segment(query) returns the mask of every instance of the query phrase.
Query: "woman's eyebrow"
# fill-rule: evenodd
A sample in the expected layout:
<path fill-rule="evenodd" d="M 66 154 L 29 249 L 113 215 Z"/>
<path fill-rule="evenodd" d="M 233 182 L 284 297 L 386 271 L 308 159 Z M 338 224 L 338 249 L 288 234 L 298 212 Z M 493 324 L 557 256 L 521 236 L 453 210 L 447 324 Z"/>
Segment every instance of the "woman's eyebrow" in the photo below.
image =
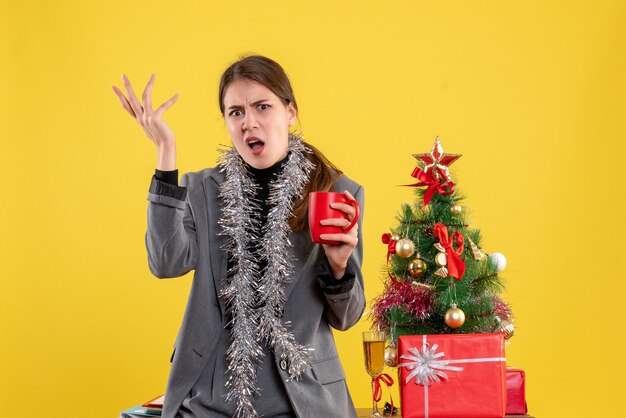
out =
<path fill-rule="evenodd" d="M 263 102 L 265 102 L 269 100 L 264 98 L 265 99 L 260 99 L 252 103 L 253 106 L 255 106 L 262 103 Z M 241 109 L 244 107 L 240 105 L 233 105 L 228 107 L 228 110 L 235 109 Z"/>

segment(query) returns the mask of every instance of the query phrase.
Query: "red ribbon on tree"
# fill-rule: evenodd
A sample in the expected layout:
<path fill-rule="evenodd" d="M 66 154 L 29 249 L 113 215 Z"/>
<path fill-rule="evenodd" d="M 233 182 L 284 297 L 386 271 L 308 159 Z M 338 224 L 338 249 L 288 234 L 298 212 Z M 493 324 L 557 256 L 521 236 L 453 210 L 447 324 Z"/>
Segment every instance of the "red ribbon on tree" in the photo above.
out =
<path fill-rule="evenodd" d="M 388 244 L 387 259 L 386 265 L 388 274 L 394 284 L 401 286 L 403 284 L 397 280 L 389 271 L 389 259 L 390 255 L 397 253 L 395 247 L 397 241 L 392 239 L 392 235 L 390 233 L 386 233 L 382 235 L 382 241 L 384 244 Z"/>
<path fill-rule="evenodd" d="M 382 398 L 382 387 L 380 383 L 382 381 L 388 388 L 391 404 L 391 412 L 394 408 L 394 405 L 390 390 L 390 387 L 394 384 L 394 380 L 388 374 L 384 373 L 372 378 L 373 388 L 373 398 L 375 402 L 379 402 Z"/>
<path fill-rule="evenodd" d="M 384 233 L 381 238 L 383 243 L 388 245 L 387 259 L 387 263 L 388 263 L 390 255 L 394 254 L 396 253 L 395 246 L 397 241 L 392 239 L 392 234 L 388 233 Z"/>
<path fill-rule="evenodd" d="M 451 181 L 441 182 L 425 172 L 418 167 L 416 167 L 411 175 L 413 177 L 421 181 L 413 184 L 405 185 L 411 187 L 415 187 L 428 186 L 423 197 L 423 205 L 426 206 L 430 201 L 436 192 L 442 195 L 451 195 L 454 191 L 455 184 Z"/>
<path fill-rule="evenodd" d="M 464 249 L 464 237 L 460 232 L 456 231 L 449 236 L 448 235 L 448 231 L 446 226 L 437 222 L 434 226 L 433 230 L 435 234 L 439 239 L 440 243 L 446 251 L 448 275 L 455 278 L 456 280 L 460 280 L 464 274 L 466 266 L 460 256 Z M 457 250 L 454 250 L 453 243 L 457 246 Z"/>

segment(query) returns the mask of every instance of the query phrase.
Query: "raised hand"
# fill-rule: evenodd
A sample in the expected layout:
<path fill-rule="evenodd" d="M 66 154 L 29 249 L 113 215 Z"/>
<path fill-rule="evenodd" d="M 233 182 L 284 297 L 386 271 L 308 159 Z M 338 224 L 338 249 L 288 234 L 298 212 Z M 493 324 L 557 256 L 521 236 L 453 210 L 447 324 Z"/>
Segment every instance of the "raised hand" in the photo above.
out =
<path fill-rule="evenodd" d="M 151 94 L 156 75 L 152 74 L 146 86 L 142 95 L 143 105 L 138 99 L 135 94 L 129 79 L 122 73 L 122 81 L 128 97 L 127 98 L 117 86 L 111 86 L 123 107 L 136 121 L 142 128 L 147 136 L 157 146 L 158 157 L 157 168 L 161 170 L 174 170 L 176 167 L 176 143 L 175 136 L 171 129 L 163 120 L 163 114 L 175 103 L 179 96 L 178 93 L 162 104 L 155 111 L 152 106 Z"/>

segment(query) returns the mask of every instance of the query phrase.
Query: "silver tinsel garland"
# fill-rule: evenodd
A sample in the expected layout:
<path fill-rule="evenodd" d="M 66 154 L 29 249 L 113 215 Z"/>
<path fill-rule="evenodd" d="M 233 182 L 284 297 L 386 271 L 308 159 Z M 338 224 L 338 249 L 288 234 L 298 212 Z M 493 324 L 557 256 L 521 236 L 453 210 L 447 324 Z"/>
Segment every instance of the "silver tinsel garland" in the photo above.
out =
<path fill-rule="evenodd" d="M 226 174 L 226 179 L 220 187 L 219 195 L 224 204 L 219 222 L 227 239 L 227 244 L 222 248 L 232 257 L 233 263 L 227 274 L 227 280 L 220 296 L 225 300 L 232 327 L 230 345 L 227 352 L 230 375 L 226 383 L 228 390 L 226 401 L 230 403 L 236 402 L 235 418 L 259 417 L 253 406 L 253 396 L 260 393 L 257 382 L 257 367 L 263 355 L 262 345 L 267 343 L 273 352 L 289 363 L 288 372 L 291 379 L 298 379 L 310 365 L 310 349 L 297 343 L 288 325 L 281 319 L 285 303 L 284 286 L 291 281 L 293 255 L 288 237 L 291 230 L 289 223 L 294 203 L 300 198 L 314 166 L 304 155 L 311 151 L 302 143 L 300 135 L 289 133 L 289 155 L 282 172 L 270 185 L 268 204 L 270 208 L 266 224 L 261 226 L 256 215 L 261 209 L 254 197 L 259 187 L 252 179 L 243 160 L 234 147 L 223 150 L 219 160 Z M 259 259 L 265 260 L 267 264 L 262 276 L 258 264 Z M 250 251 L 252 241 L 259 241 L 257 252 Z M 265 301 L 258 307 L 255 301 Z M 260 230 L 261 236 L 254 235 Z"/>

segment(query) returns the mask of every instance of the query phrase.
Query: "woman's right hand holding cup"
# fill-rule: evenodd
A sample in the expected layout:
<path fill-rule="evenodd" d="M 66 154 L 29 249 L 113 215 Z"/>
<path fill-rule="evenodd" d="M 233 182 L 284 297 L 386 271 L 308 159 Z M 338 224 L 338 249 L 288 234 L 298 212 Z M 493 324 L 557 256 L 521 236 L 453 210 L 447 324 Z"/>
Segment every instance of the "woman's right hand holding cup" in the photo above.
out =
<path fill-rule="evenodd" d="M 178 93 L 162 104 L 155 111 L 152 107 L 151 94 L 156 75 L 152 74 L 144 90 L 142 97 L 143 105 L 136 96 L 129 80 L 123 73 L 122 76 L 122 81 L 128 97 L 126 97 L 118 87 L 112 86 L 114 92 L 124 108 L 137 122 L 142 128 L 150 140 L 156 145 L 158 154 L 157 169 L 165 171 L 176 170 L 176 145 L 175 136 L 171 129 L 163 120 L 163 114 L 175 103 L 178 98 Z"/>

